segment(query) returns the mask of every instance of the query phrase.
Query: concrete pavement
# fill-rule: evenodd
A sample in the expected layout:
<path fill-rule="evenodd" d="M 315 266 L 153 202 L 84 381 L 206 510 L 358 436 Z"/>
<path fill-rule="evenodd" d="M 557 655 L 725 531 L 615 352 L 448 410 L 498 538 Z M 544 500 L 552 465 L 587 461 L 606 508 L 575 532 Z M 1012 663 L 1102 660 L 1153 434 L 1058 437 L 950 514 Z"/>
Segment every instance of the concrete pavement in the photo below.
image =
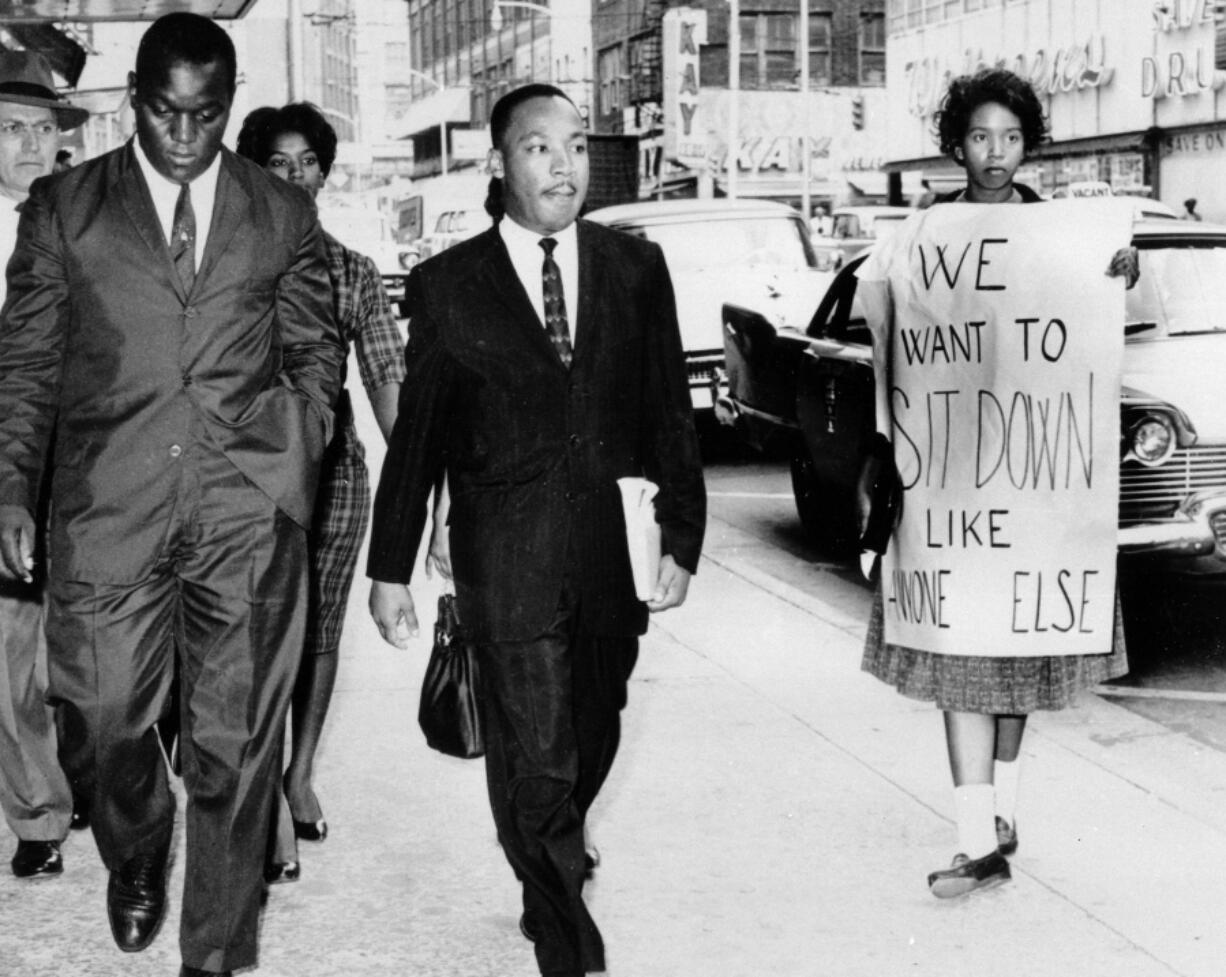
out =
<path fill-rule="evenodd" d="M 1068 712 L 1036 716 L 1023 747 L 1020 840 L 1012 884 L 945 903 L 926 892 L 926 873 L 947 864 L 955 849 L 951 794 L 938 713 L 905 699 L 858 671 L 864 625 L 834 579 L 821 596 L 780 582 L 762 570 L 761 543 L 714 518 L 704 561 L 686 607 L 655 618 L 632 683 L 621 757 L 592 816 L 603 860 L 588 897 L 607 942 L 610 977 L 872 977 L 998 974 L 1008 977 L 1217 977 L 1226 971 L 1226 756 L 1092 695 Z M 263 922 L 260 977 L 532 977 L 531 949 L 519 934 L 517 888 L 494 840 L 480 765 L 432 754 L 415 726 L 417 695 L 429 638 L 405 654 L 381 644 L 364 613 L 365 585 L 359 581 L 351 608 L 338 687 L 317 773 L 318 791 L 333 832 L 324 844 L 302 846 L 303 879 L 271 890 Z M 105 876 L 88 832 L 69 838 L 62 878 L 30 883 L 0 871 L 0 973 L 10 977 L 169 975 L 177 973 L 177 895 L 182 879 L 182 831 L 172 878 L 173 908 L 155 945 L 141 955 L 123 955 L 112 945 L 105 917 Z M 434 586 L 417 588 L 423 619 L 433 619 Z M 0 826 L 0 854 L 9 857 L 14 838 Z"/>

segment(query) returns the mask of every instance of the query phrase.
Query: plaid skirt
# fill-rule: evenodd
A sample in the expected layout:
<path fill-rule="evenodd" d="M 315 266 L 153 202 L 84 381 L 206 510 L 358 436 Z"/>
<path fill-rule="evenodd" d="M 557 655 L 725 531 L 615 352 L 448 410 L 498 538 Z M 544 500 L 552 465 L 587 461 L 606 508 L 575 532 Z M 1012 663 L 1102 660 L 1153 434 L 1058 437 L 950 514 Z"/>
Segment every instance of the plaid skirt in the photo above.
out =
<path fill-rule="evenodd" d="M 361 454 L 346 450 L 327 453 L 321 474 L 312 525 L 308 538 L 310 563 L 309 574 L 309 608 L 304 655 L 330 654 L 338 651 L 350 591 L 354 580 L 357 557 L 369 520 L 370 490 L 366 465 Z"/>
<path fill-rule="evenodd" d="M 1079 691 L 1127 673 L 1127 660 L 1118 591 L 1116 597 L 1112 650 L 1109 654 L 1038 657 L 998 657 L 945 655 L 885 642 L 882 590 L 879 584 L 874 597 L 861 668 L 910 698 L 934 702 L 940 710 L 997 715 L 1019 715 L 1041 710 L 1059 710 L 1069 705 Z"/>

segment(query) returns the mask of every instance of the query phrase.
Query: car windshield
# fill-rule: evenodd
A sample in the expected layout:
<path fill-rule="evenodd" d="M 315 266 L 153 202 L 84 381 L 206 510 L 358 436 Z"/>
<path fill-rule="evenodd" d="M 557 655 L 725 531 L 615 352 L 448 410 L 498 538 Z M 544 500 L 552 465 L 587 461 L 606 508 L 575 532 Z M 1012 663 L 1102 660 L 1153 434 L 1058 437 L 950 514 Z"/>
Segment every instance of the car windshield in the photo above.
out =
<path fill-rule="evenodd" d="M 652 225 L 636 229 L 637 233 L 659 244 L 664 252 L 671 272 L 682 274 L 724 268 L 735 269 L 750 266 L 763 266 L 788 270 L 798 270 L 816 267 L 816 259 L 801 221 L 787 217 L 774 218 L 732 218 Z"/>
<path fill-rule="evenodd" d="M 1174 335 L 1226 331 L 1226 240 L 1202 242 L 1182 246 L 1165 244 L 1158 247 L 1146 247 L 1145 242 L 1138 241 L 1141 277 L 1136 286 L 1126 292 L 1126 314 L 1127 332 L 1147 339 L 1159 334 Z"/>

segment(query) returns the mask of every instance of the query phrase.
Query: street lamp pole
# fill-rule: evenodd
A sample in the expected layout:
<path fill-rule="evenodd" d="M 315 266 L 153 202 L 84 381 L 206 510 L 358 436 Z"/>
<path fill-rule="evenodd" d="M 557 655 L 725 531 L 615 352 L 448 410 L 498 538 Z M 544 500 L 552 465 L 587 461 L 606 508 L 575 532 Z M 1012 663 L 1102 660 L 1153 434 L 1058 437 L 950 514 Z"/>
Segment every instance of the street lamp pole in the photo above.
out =
<path fill-rule="evenodd" d="M 810 74 L 809 0 L 800 0 L 800 52 L 801 56 L 800 77 L 800 85 L 802 101 L 802 128 L 801 141 L 802 159 L 801 178 L 802 182 L 801 195 L 801 209 L 804 217 L 806 230 L 810 228 L 811 208 L 811 165 L 810 142 L 811 105 Z"/>
<path fill-rule="evenodd" d="M 445 176 L 448 171 L 446 116 L 445 112 L 439 125 L 440 141 L 440 161 L 441 171 L 440 175 Z M 441 94 L 446 91 L 445 86 L 427 74 L 419 70 L 411 68 L 404 69 L 410 74 L 421 79 L 426 82 L 435 86 L 437 93 Z"/>
<path fill-rule="evenodd" d="M 740 74 L 740 45 L 739 0 L 729 0 L 728 54 L 729 58 L 729 103 L 727 119 L 727 164 L 728 168 L 727 181 L 727 195 L 730 200 L 738 197 L 739 127 Z"/>

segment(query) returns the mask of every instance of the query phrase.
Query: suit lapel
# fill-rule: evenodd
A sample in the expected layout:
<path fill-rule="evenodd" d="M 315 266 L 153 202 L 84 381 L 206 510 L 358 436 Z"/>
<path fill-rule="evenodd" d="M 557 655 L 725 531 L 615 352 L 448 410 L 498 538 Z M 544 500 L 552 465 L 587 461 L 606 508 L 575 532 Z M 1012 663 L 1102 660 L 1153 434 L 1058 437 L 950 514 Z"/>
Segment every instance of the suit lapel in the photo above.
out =
<path fill-rule="evenodd" d="M 479 275 L 483 289 L 509 311 L 516 327 L 524 332 L 529 343 L 548 356 L 560 369 L 564 369 L 514 267 L 496 226 L 484 233 L 487 237 L 484 257 Z"/>
<path fill-rule="evenodd" d="M 136 158 L 134 148 L 129 143 L 122 157 L 119 175 L 112 188 L 117 203 L 152 254 L 164 267 L 165 277 L 170 281 L 181 300 L 186 301 L 187 297 L 173 263 L 153 201 Z"/>
<path fill-rule="evenodd" d="M 607 265 L 601 253 L 598 240 L 594 240 L 586 221 L 579 221 L 577 225 L 577 243 L 579 262 L 578 285 L 578 300 L 571 327 L 575 340 L 572 368 L 590 361 L 601 338 L 600 319 L 598 310 L 605 307 L 597 298 L 605 293 L 605 270 Z"/>
<path fill-rule="evenodd" d="M 251 196 L 240 170 L 234 163 L 228 151 L 223 148 L 212 217 L 201 265 L 196 277 L 197 282 L 206 277 L 216 263 L 219 255 L 224 254 L 230 242 L 248 214 Z"/>

